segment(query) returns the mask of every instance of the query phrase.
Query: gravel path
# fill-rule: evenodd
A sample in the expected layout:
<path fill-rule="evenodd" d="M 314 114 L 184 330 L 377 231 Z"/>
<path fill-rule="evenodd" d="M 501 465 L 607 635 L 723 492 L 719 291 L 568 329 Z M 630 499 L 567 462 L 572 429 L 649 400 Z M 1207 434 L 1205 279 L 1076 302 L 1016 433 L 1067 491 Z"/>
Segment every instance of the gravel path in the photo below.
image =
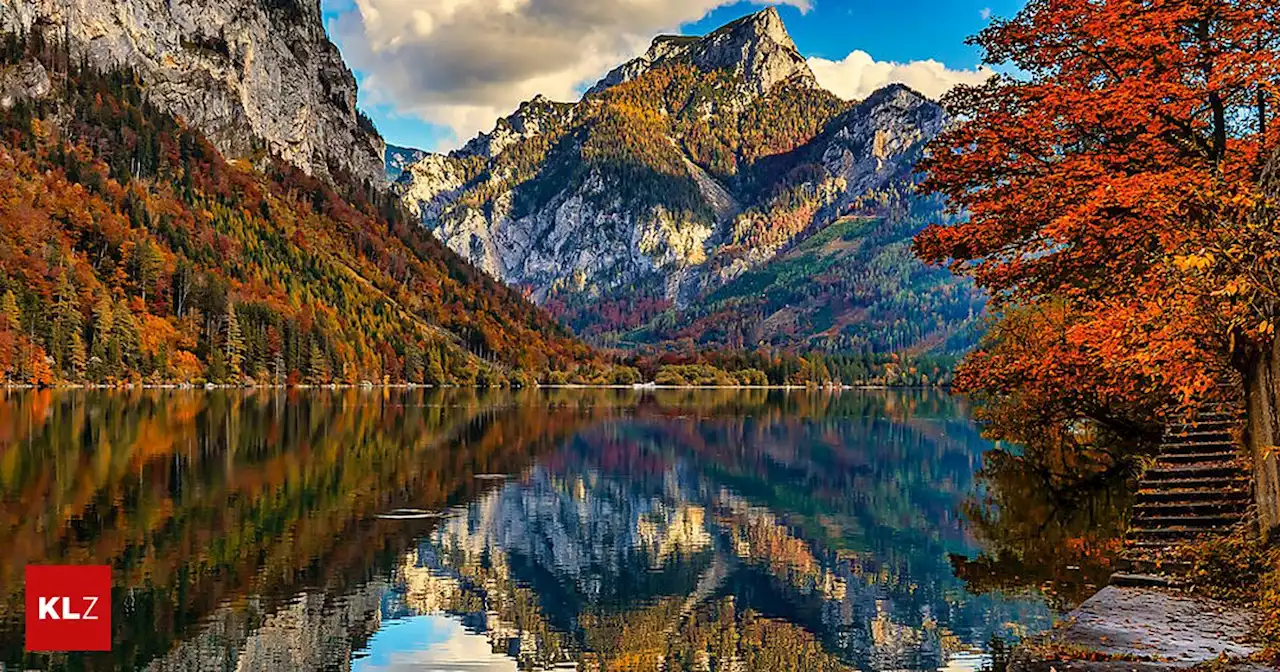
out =
<path fill-rule="evenodd" d="M 1022 661 L 1012 667 L 1025 670 L 1049 669 L 1051 665 L 1060 672 L 1064 670 L 1141 670 L 1186 668 L 1216 658 L 1221 654 L 1245 658 L 1261 648 L 1250 638 L 1257 623 L 1257 614 L 1247 609 L 1205 598 L 1165 589 L 1108 586 L 1078 607 L 1049 637 L 1050 649 L 1090 651 L 1112 659 L 1107 662 L 1070 661 Z M 1146 660 L 1150 662 L 1124 662 L 1125 658 Z"/>

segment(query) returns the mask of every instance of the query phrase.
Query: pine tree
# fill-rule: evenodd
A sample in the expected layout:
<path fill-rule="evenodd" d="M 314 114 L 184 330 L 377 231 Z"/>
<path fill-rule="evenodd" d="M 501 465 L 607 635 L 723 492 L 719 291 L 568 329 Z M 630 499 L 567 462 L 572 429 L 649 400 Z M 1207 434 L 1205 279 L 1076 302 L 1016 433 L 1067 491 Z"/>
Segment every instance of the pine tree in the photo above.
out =
<path fill-rule="evenodd" d="M 60 273 L 55 291 L 54 317 L 50 339 L 50 347 L 55 361 L 60 369 L 65 369 L 73 334 L 79 334 L 82 324 L 82 317 L 78 309 L 75 289 L 64 270 Z"/>
<path fill-rule="evenodd" d="M 78 331 L 71 333 L 68 351 L 68 361 L 70 377 L 77 380 L 83 378 L 86 370 L 87 360 L 87 354 L 83 338 Z"/>
<path fill-rule="evenodd" d="M 423 377 L 423 358 L 420 349 L 414 344 L 409 344 L 406 348 L 404 359 L 405 374 L 405 378 L 408 382 L 415 383 L 422 383 Z"/>
<path fill-rule="evenodd" d="M 231 375 L 236 376 L 240 374 L 244 355 L 244 341 L 234 305 L 228 300 L 225 321 L 224 347 L 226 360 Z"/>
<path fill-rule="evenodd" d="M 140 353 L 140 339 L 136 321 L 130 309 L 121 301 L 116 304 L 113 313 L 113 340 L 117 343 L 120 362 L 126 369 L 125 374 L 136 367 Z"/>
<path fill-rule="evenodd" d="M 139 288 L 144 304 L 146 303 L 148 290 L 156 281 L 159 275 L 161 263 L 161 257 L 149 240 L 143 238 L 134 246 L 130 262 L 130 269 Z"/>
<path fill-rule="evenodd" d="M 330 378 L 329 369 L 329 362 L 327 357 L 317 342 L 313 340 L 310 347 L 309 368 L 309 381 L 313 384 L 327 384 Z"/>
<path fill-rule="evenodd" d="M 112 361 L 110 343 L 113 326 L 113 306 L 109 296 L 103 291 L 94 307 L 92 337 L 87 373 L 88 378 L 95 382 L 102 382 L 109 376 L 114 374 L 115 368 Z"/>
<path fill-rule="evenodd" d="M 441 385 L 446 382 L 445 372 L 438 349 L 430 346 L 427 350 L 427 359 L 425 369 L 423 375 L 423 382 L 428 384 Z"/>
<path fill-rule="evenodd" d="M 3 326 L 10 330 L 17 331 L 21 330 L 21 311 L 19 307 L 15 296 L 12 290 L 7 290 L 0 299 L 0 319 L 3 319 Z"/>

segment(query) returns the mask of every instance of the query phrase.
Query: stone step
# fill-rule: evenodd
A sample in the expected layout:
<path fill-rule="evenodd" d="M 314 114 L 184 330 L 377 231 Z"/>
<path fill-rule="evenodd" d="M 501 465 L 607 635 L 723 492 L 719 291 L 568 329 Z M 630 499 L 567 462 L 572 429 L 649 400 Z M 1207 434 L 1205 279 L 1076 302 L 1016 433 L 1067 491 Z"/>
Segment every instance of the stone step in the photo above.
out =
<path fill-rule="evenodd" d="M 1227 465 L 1234 464 L 1238 457 L 1236 451 L 1217 451 L 1213 452 L 1177 453 L 1164 454 L 1158 457 L 1157 466 L 1165 466 L 1200 464 L 1222 464 Z"/>
<path fill-rule="evenodd" d="M 1192 452 L 1208 452 L 1237 451 L 1238 447 L 1236 443 L 1232 442 L 1207 442 L 1203 443 L 1170 443 L 1162 444 L 1160 448 L 1161 454 L 1176 454 Z"/>
<path fill-rule="evenodd" d="M 1110 584 L 1119 587 L 1144 588 L 1174 588 L 1181 587 L 1186 582 L 1175 577 L 1153 572 L 1147 573 L 1128 573 L 1116 572 L 1110 578 Z"/>
<path fill-rule="evenodd" d="M 1225 452 L 1236 453 L 1241 451 L 1240 445 L 1233 442 L 1221 441 L 1217 442 L 1177 443 L 1161 444 L 1157 457 L 1168 454 L 1203 453 L 1212 453 Z"/>
<path fill-rule="evenodd" d="M 1173 445 L 1187 443 L 1235 443 L 1234 438 L 1230 432 L 1222 431 L 1213 431 L 1211 432 L 1204 432 L 1170 433 L 1165 434 L 1161 445 Z"/>
<path fill-rule="evenodd" d="M 1183 515 L 1205 515 L 1226 514 L 1238 516 L 1242 516 L 1247 509 L 1247 502 L 1240 500 L 1234 501 L 1176 501 L 1144 502 L 1134 505 L 1135 518 L 1154 516 Z"/>
<path fill-rule="evenodd" d="M 1243 514 L 1239 513 L 1223 512 L 1208 514 L 1164 514 L 1160 512 L 1137 512 L 1134 516 L 1134 523 L 1142 525 L 1143 529 L 1162 528 L 1202 528 L 1207 529 L 1228 528 L 1243 520 Z"/>
<path fill-rule="evenodd" d="M 1162 560 L 1182 549 L 1182 544 L 1177 541 L 1162 539 L 1138 539 L 1131 537 L 1127 537 L 1124 541 L 1125 555 L 1131 558 L 1140 557 L 1147 559 Z"/>
<path fill-rule="evenodd" d="M 1205 419 L 1198 419 L 1187 422 L 1171 423 L 1166 426 L 1166 433 L 1176 433 L 1184 431 L 1209 431 L 1214 430 L 1227 431 L 1241 424 L 1237 418 L 1225 418 Z"/>
<path fill-rule="evenodd" d="M 1250 494 L 1246 489 L 1240 489 L 1176 489 L 1140 490 L 1137 495 L 1137 506 L 1150 503 L 1172 502 L 1181 503 L 1199 502 L 1248 505 Z"/>
<path fill-rule="evenodd" d="M 1219 421 L 1237 422 L 1243 419 L 1243 413 L 1239 410 L 1233 410 L 1225 411 L 1218 409 L 1202 410 L 1197 413 L 1193 422 L 1197 423 Z"/>
<path fill-rule="evenodd" d="M 1143 481 L 1154 483 L 1160 481 L 1187 479 L 1234 478 L 1241 476 L 1242 472 L 1240 468 L 1234 465 L 1194 465 L 1190 466 L 1167 467 L 1154 467 L 1146 471 L 1143 476 Z"/>
<path fill-rule="evenodd" d="M 1140 530 L 1198 530 L 1209 531 L 1218 530 L 1225 531 L 1244 519 L 1243 513 L 1210 513 L 1210 515 L 1147 515 L 1147 513 L 1135 513 L 1133 523 Z"/>
<path fill-rule="evenodd" d="M 1130 530 L 1129 536 L 1136 540 L 1165 540 L 1194 541 L 1199 539 L 1224 535 L 1230 529 L 1230 525 L 1209 527 L 1199 526 L 1174 526 L 1139 528 Z"/>

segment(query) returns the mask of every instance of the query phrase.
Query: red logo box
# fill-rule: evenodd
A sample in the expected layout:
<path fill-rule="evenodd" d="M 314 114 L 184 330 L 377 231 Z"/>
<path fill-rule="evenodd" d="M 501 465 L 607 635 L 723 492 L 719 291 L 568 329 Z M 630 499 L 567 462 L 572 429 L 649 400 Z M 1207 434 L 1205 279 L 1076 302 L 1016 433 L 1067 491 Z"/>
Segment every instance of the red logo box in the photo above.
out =
<path fill-rule="evenodd" d="M 25 649 L 30 652 L 59 651 L 109 651 L 111 647 L 111 568 L 105 565 L 26 565 L 25 570 Z"/>

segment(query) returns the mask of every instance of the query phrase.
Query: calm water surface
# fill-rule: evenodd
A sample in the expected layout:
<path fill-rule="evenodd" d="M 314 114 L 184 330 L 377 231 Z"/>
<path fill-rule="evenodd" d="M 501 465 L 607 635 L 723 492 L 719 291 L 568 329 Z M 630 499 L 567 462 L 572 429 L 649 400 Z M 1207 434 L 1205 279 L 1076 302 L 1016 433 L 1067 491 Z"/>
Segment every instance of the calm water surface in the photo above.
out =
<path fill-rule="evenodd" d="M 989 648 L 1047 628 L 1059 604 L 1039 591 L 979 588 L 956 575 L 986 544 L 961 510 L 984 497 L 978 473 L 988 449 L 962 402 L 934 392 L 853 392 L 565 390 L 485 393 L 471 390 L 351 391 L 21 392 L 0 396 L 0 585 L 0 660 L 10 665 L 81 669 L 460 670 L 566 669 L 799 670 L 976 668 L 988 661 Z M 114 567 L 114 649 L 110 654 L 39 656 L 22 653 L 22 570 L 26 563 L 105 563 Z"/>

